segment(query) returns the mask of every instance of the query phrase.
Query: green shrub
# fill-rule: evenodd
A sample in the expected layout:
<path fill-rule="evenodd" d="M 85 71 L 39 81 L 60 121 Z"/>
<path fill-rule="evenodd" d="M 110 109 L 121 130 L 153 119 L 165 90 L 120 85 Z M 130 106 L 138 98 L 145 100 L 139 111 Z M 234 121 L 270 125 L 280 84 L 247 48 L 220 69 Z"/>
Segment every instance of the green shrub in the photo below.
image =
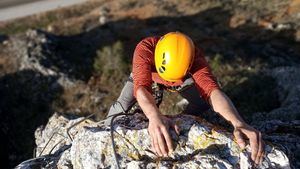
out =
<path fill-rule="evenodd" d="M 124 51 L 122 42 L 118 41 L 111 46 L 109 46 L 103 47 L 101 50 L 97 51 L 97 55 L 95 59 L 94 60 L 93 69 L 94 67 L 94 73 L 101 76 L 101 80 L 108 82 L 114 82 L 118 80 L 120 80 L 125 77 L 123 76 L 128 76 L 128 64 L 124 56 Z"/>
<path fill-rule="evenodd" d="M 95 76 L 100 77 L 101 83 L 100 81 L 101 89 L 107 90 L 108 94 L 103 103 L 106 107 L 112 104 L 112 102 L 116 99 L 120 92 L 124 84 L 124 83 L 128 77 L 130 72 L 129 69 L 129 63 L 126 59 L 125 55 L 124 54 L 124 48 L 122 42 L 118 41 L 111 46 L 106 46 L 97 52 L 97 56 L 95 57 L 93 67 Z"/>
<path fill-rule="evenodd" d="M 219 71 L 220 68 L 222 63 L 223 57 L 222 55 L 218 54 L 216 54 L 214 58 L 210 61 L 210 68 L 211 66 L 212 70 L 217 71 Z"/>

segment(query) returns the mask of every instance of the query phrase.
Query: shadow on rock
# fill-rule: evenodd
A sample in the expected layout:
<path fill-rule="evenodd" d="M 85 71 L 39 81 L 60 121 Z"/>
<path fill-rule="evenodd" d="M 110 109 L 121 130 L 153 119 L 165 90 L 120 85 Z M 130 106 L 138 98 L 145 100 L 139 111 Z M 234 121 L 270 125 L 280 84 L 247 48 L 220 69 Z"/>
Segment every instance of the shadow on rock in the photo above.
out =
<path fill-rule="evenodd" d="M 2 166 L 1 168 L 12 167 L 19 162 L 33 156 L 32 153 L 35 147 L 34 132 L 36 128 L 47 123 L 49 117 L 51 116 L 52 112 L 51 106 L 54 100 L 58 98 L 63 91 L 63 88 L 56 82 L 57 78 L 50 76 L 44 76 L 41 74 L 28 69 L 23 71 L 17 72 L 12 74 L 8 74 L 0 78 L 0 96 L 1 136 L 1 160 L 5 160 L 0 164 L 7 164 L 7 160 L 11 162 L 8 166 Z"/>
<path fill-rule="evenodd" d="M 212 56 L 218 53 L 223 54 L 227 63 L 233 60 L 238 56 L 247 61 L 256 58 L 261 58 L 273 63 L 273 65 L 292 64 L 292 62 L 299 62 L 299 53 L 291 48 L 300 45 L 299 43 L 295 43 L 294 38 L 295 30 L 292 29 L 276 31 L 266 29 L 249 20 L 245 20 L 245 24 L 236 27 L 230 26 L 232 23 L 231 19 L 233 16 L 232 12 L 217 7 L 193 15 L 174 17 L 156 17 L 143 20 L 129 18 L 113 22 L 109 22 L 104 25 L 97 27 L 79 35 L 77 38 L 81 38 L 80 42 L 87 43 L 97 48 L 90 47 L 91 50 L 107 45 L 112 45 L 115 41 L 120 40 L 124 42 L 128 58 L 131 59 L 135 46 L 142 38 L 149 36 L 159 36 L 171 31 L 181 31 L 191 36 L 199 47 L 203 48 L 206 53 Z M 91 51 L 90 53 L 95 53 L 95 51 Z"/>
<path fill-rule="evenodd" d="M 1 43 L 8 39 L 8 36 L 4 35 L 1 35 L 0 33 L 0 43 Z"/>

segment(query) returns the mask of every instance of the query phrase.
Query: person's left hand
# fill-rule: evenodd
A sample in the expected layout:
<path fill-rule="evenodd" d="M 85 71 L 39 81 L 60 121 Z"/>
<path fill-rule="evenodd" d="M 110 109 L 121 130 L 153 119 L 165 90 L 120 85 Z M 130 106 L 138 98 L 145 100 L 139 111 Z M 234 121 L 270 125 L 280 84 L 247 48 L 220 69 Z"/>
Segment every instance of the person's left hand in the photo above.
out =
<path fill-rule="evenodd" d="M 246 145 L 245 138 L 249 139 L 251 151 L 251 158 L 256 164 L 260 164 L 262 162 L 264 154 L 264 142 L 262 139 L 262 133 L 245 123 L 242 123 L 242 124 L 235 126 L 234 127 L 234 133 L 233 133 L 237 141 L 237 142 L 241 148 L 245 148 Z"/>

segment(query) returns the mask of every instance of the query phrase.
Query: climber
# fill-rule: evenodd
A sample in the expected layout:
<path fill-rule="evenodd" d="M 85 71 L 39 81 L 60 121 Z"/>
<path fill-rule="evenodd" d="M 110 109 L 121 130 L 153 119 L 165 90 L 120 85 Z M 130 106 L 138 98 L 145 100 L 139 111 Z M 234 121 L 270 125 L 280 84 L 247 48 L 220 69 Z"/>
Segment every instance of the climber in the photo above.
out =
<path fill-rule="evenodd" d="M 171 32 L 161 37 L 149 37 L 144 39 L 138 43 L 134 51 L 132 72 L 128 80 L 123 88 L 119 97 L 116 103 L 112 105 L 107 116 L 108 118 L 115 114 L 119 113 L 123 109 L 127 110 L 137 101 L 149 121 L 148 131 L 152 142 L 152 147 L 158 156 L 167 156 L 169 152 L 173 151 L 172 141 L 168 129 L 173 128 L 178 134 L 180 130 L 177 125 L 172 124 L 171 120 L 167 117 L 161 114 L 158 107 L 161 101 L 162 93 L 158 92 L 158 94 L 153 93 L 152 89 L 154 85 L 159 87 L 159 91 L 166 90 L 174 91 L 178 92 L 181 96 L 187 100 L 188 104 L 185 110 L 185 113 L 196 115 L 208 109 L 208 105 L 233 125 L 234 129 L 233 133 L 239 145 L 243 148 L 246 146 L 245 138 L 249 140 L 251 151 L 252 149 L 251 159 L 257 164 L 261 163 L 264 153 L 264 143 L 262 139 L 261 133 L 246 123 L 240 116 L 230 99 L 221 90 L 210 71 L 208 64 L 204 57 L 203 53 L 199 48 L 195 47 L 193 41 L 185 34 L 178 32 Z"/>

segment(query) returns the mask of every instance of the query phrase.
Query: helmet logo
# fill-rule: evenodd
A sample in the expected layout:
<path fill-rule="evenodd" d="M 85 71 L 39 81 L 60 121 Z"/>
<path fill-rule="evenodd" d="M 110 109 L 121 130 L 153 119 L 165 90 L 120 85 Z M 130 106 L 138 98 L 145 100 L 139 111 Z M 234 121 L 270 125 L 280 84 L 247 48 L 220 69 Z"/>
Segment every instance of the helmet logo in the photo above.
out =
<path fill-rule="evenodd" d="M 163 54 L 163 59 L 162 64 L 165 65 L 166 65 L 165 55 L 165 51 Z"/>
<path fill-rule="evenodd" d="M 164 73 L 165 72 L 165 68 L 166 67 L 163 66 L 159 67 L 159 71 L 160 73 Z"/>
<path fill-rule="evenodd" d="M 162 66 L 164 65 L 166 65 L 165 54 L 165 52 L 163 52 L 163 54 L 162 58 L 163 58 L 162 64 L 163 65 L 159 67 L 159 71 L 160 73 L 164 73 L 166 69 L 165 66 Z"/>

